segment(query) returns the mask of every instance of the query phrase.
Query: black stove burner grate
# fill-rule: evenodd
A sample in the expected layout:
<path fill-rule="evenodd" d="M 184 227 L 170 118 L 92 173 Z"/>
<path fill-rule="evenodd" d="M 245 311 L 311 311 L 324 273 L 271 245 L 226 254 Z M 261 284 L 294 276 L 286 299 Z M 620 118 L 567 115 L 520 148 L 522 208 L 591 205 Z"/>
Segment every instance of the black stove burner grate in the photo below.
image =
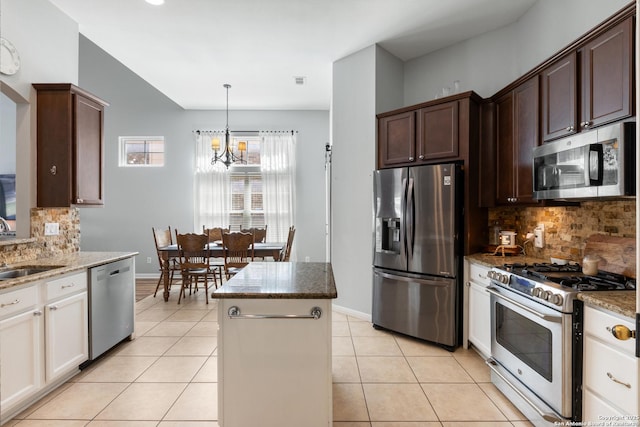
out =
<path fill-rule="evenodd" d="M 528 264 L 518 263 L 504 264 L 503 268 L 508 271 L 514 274 L 549 281 L 580 291 L 629 290 L 636 290 L 636 281 L 623 275 L 606 272 L 600 272 L 596 275 L 583 275 L 580 265 L 576 263 L 567 264 L 541 263 Z"/>

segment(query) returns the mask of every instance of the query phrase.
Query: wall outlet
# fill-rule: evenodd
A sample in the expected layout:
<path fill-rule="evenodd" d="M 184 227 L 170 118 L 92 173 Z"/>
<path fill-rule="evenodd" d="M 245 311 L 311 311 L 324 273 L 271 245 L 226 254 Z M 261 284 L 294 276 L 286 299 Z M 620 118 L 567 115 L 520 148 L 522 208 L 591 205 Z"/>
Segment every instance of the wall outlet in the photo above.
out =
<path fill-rule="evenodd" d="M 59 223 L 45 223 L 44 234 L 46 236 L 60 235 L 59 234 Z"/>
<path fill-rule="evenodd" d="M 310 257 L 309 256 L 305 256 L 305 262 L 310 262 Z"/>
<path fill-rule="evenodd" d="M 543 248 L 544 246 L 544 224 L 540 222 L 534 230 L 534 246 L 537 248 Z"/>
<path fill-rule="evenodd" d="M 152 261 L 152 258 L 151 257 L 147 257 L 146 261 L 149 265 Z"/>

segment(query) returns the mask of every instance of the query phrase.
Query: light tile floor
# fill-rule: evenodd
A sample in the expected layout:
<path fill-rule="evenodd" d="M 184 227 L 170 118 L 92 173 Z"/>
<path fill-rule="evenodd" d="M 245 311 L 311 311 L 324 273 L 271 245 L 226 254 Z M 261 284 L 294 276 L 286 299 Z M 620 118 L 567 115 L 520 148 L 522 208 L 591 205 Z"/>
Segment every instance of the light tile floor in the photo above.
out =
<path fill-rule="evenodd" d="M 174 297 L 167 304 L 160 298 L 147 297 L 136 304 L 136 339 L 119 345 L 61 387 L 24 411 L 6 425 L 23 427 L 36 426 L 175 427 L 180 426 L 217 427 L 217 306 L 214 299 L 208 306 L 204 303 L 204 292 L 198 292 L 177 305 Z M 433 345 L 388 332 L 375 330 L 369 322 L 333 311 L 333 410 L 335 427 L 386 427 L 531 426 L 524 416 L 490 383 L 489 371 L 475 351 L 460 349 L 452 353 Z"/>

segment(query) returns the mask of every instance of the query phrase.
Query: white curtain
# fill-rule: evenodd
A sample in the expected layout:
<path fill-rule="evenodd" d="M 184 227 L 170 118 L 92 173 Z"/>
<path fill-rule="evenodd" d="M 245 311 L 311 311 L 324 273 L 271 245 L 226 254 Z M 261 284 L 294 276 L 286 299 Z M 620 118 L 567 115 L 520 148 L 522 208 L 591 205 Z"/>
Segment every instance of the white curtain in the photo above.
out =
<path fill-rule="evenodd" d="M 211 146 L 211 140 L 214 136 L 224 141 L 224 132 L 194 131 L 196 145 L 194 191 L 194 231 L 202 230 L 203 226 L 210 227 L 228 227 L 231 202 L 231 195 L 229 181 L 229 175 L 224 165 L 219 163 L 211 166 L 211 160 L 213 153 Z"/>
<path fill-rule="evenodd" d="M 289 227 L 295 224 L 295 178 L 296 170 L 295 153 L 296 135 L 288 132 L 260 132 L 261 142 L 261 150 L 260 157 L 263 191 L 263 206 L 265 214 L 265 222 L 268 227 L 268 240 L 286 242 Z"/>

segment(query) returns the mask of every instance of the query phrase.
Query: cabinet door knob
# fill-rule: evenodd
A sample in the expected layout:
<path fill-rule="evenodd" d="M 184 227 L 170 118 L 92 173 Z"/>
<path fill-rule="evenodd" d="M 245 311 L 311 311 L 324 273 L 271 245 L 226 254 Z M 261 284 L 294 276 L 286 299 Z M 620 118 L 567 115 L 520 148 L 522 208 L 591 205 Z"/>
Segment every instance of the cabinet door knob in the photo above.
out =
<path fill-rule="evenodd" d="M 50 168 L 50 172 L 52 175 L 56 175 L 57 173 L 57 169 L 56 165 L 54 165 Z"/>
<path fill-rule="evenodd" d="M 591 126 L 591 122 L 589 121 L 584 121 L 586 122 L 582 122 L 581 125 L 584 128 L 589 128 Z"/>
<path fill-rule="evenodd" d="M 574 130 L 574 126 L 568 126 L 566 129 L 567 132 L 570 132 Z"/>
<path fill-rule="evenodd" d="M 77 200 L 76 198 L 76 202 L 77 204 L 81 204 L 85 201 L 83 199 L 79 198 Z"/>
<path fill-rule="evenodd" d="M 627 327 L 623 325 L 616 325 L 612 327 L 607 327 L 607 330 L 611 332 L 614 337 L 619 340 L 627 340 L 631 338 L 636 338 L 636 330 L 631 330 Z"/>
<path fill-rule="evenodd" d="M 414 157 L 409 157 L 408 160 L 410 161 L 414 161 L 415 160 Z"/>
<path fill-rule="evenodd" d="M 425 156 L 424 155 L 420 155 L 419 158 L 420 160 L 424 160 L 425 158 Z"/>

